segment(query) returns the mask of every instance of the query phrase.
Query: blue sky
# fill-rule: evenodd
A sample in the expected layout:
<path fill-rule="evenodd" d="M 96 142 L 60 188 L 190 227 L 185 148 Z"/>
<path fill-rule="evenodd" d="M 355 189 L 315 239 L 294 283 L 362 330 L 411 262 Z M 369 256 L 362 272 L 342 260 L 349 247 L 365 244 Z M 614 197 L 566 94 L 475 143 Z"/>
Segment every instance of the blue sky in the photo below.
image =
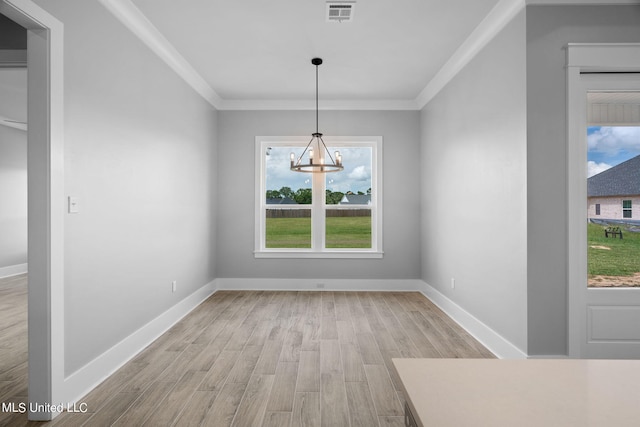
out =
<path fill-rule="evenodd" d="M 588 177 L 592 176 L 640 154 L 640 127 L 622 126 L 594 126 L 588 128 L 587 132 L 588 150 L 587 158 L 588 164 Z"/>
<path fill-rule="evenodd" d="M 371 179 L 372 149 L 368 147 L 345 147 L 335 148 L 327 146 L 332 156 L 337 149 L 342 155 L 344 170 L 340 172 L 326 174 L 328 190 L 344 192 L 351 191 L 356 193 L 361 190 L 364 194 L 371 186 Z M 294 152 L 297 158 L 302 152 L 305 147 L 281 147 L 275 146 L 270 149 L 266 160 L 266 190 L 278 190 L 286 185 L 294 191 L 300 188 L 311 188 L 311 182 L 312 174 L 294 172 L 290 171 L 290 152 Z"/>

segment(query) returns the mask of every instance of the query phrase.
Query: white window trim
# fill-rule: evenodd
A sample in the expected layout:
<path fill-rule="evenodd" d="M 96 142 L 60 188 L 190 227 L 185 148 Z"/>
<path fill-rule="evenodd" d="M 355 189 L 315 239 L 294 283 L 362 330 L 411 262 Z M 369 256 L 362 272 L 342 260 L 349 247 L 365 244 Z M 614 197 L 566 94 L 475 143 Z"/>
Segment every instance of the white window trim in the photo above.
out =
<path fill-rule="evenodd" d="M 382 136 L 365 136 L 323 137 L 326 144 L 333 147 L 347 146 L 351 147 L 364 146 L 372 147 L 372 182 L 371 209 L 372 231 L 371 238 L 373 247 L 365 249 L 360 248 L 354 249 L 328 248 L 320 249 L 291 249 L 265 248 L 265 235 L 266 221 L 264 213 L 266 206 L 265 194 L 267 189 L 264 178 L 266 167 L 265 158 L 263 154 L 267 146 L 299 144 L 302 148 L 309 143 L 309 137 L 301 136 L 275 137 L 271 136 L 256 136 L 255 141 L 255 172 L 255 243 L 254 258 L 383 258 L 382 195 Z M 313 245 L 320 248 L 324 248 L 324 212 L 325 206 L 323 198 L 320 203 L 309 206 L 312 210 L 312 219 L 318 220 L 318 225 L 312 223 L 312 233 Z M 314 182 L 314 187 L 321 185 L 324 191 L 324 174 L 312 174 Z"/>

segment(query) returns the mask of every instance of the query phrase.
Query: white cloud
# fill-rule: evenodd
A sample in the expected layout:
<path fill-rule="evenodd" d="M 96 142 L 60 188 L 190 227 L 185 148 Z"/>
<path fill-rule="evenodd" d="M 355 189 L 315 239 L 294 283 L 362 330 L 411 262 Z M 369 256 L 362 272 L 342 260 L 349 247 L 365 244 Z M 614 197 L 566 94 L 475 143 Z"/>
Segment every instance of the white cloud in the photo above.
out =
<path fill-rule="evenodd" d="M 353 180 L 360 181 L 370 180 L 370 172 L 365 166 L 361 165 L 356 167 L 349 173 L 348 178 Z"/>
<path fill-rule="evenodd" d="M 600 173 L 612 167 L 613 166 L 606 163 L 597 163 L 593 161 L 588 161 L 587 166 L 587 171 L 588 175 L 586 176 L 590 177 Z"/>
<path fill-rule="evenodd" d="M 624 150 L 633 153 L 640 153 L 640 127 L 620 126 L 613 127 L 602 127 L 591 134 L 587 138 L 589 152 L 598 152 L 613 156 Z"/>

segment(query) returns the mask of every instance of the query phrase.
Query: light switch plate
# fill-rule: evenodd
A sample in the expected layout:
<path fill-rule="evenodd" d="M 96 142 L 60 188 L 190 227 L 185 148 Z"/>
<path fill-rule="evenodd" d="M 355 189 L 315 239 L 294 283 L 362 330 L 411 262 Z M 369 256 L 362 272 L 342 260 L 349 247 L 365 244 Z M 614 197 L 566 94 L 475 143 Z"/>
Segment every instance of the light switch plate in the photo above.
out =
<path fill-rule="evenodd" d="M 79 202 L 78 197 L 74 196 L 69 196 L 68 199 L 68 212 L 71 213 L 78 213 L 79 211 Z"/>

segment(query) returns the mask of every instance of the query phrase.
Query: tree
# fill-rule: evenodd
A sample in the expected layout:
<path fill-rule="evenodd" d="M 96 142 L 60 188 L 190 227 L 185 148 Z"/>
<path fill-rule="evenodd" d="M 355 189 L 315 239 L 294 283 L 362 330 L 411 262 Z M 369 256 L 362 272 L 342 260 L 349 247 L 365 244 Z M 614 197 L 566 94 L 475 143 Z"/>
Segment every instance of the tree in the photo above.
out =
<path fill-rule="evenodd" d="M 282 198 L 282 195 L 280 191 L 276 190 L 267 190 L 266 193 L 266 197 L 267 199 L 271 199 Z"/>
<path fill-rule="evenodd" d="M 344 195 L 344 193 L 340 192 L 333 192 L 330 190 L 326 190 L 326 204 L 338 204 L 342 199 Z"/>
<path fill-rule="evenodd" d="M 283 198 L 284 197 L 288 197 L 293 199 L 294 197 L 294 193 L 290 187 L 284 186 L 286 187 L 282 187 L 279 191 Z"/>
<path fill-rule="evenodd" d="M 293 198 L 297 204 L 311 204 L 312 202 L 312 192 L 311 188 L 302 188 L 297 190 L 293 196 Z"/>

